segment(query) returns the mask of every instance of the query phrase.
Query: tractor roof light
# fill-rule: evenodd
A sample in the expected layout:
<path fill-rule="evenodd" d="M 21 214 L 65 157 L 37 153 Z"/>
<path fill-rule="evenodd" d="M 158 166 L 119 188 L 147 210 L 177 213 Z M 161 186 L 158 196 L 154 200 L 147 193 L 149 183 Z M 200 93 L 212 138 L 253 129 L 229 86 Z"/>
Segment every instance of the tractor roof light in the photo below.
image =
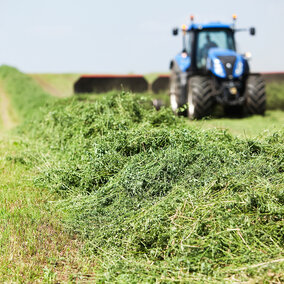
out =
<path fill-rule="evenodd" d="M 182 31 L 185 36 L 188 28 L 187 25 L 183 24 L 182 27 Z"/>
<path fill-rule="evenodd" d="M 234 13 L 232 16 L 233 21 L 232 28 L 235 30 L 236 23 L 237 17 L 236 13 L 235 15 Z"/>
<path fill-rule="evenodd" d="M 190 19 L 192 23 L 194 20 L 194 15 L 190 15 Z"/>
<path fill-rule="evenodd" d="M 183 24 L 182 27 L 182 31 L 186 31 L 187 29 L 187 25 Z"/>

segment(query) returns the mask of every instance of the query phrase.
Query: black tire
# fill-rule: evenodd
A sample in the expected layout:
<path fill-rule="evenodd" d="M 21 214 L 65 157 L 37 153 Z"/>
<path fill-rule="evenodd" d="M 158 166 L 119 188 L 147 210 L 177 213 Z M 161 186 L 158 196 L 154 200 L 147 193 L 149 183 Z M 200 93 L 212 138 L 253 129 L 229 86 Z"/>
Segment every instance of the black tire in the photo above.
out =
<path fill-rule="evenodd" d="M 245 105 L 246 114 L 249 115 L 257 114 L 260 115 L 265 115 L 266 103 L 265 83 L 263 79 L 260 75 L 250 75 L 247 80 L 246 84 L 245 97 L 246 98 Z"/>
<path fill-rule="evenodd" d="M 209 77 L 201 76 L 194 76 L 189 79 L 188 86 L 188 92 L 187 96 L 188 106 L 188 117 L 191 119 L 195 118 L 200 119 L 203 117 L 208 116 L 212 113 L 214 102 L 212 83 L 211 79 Z"/>
<path fill-rule="evenodd" d="M 186 115 L 186 112 L 183 111 L 178 110 L 187 103 L 186 94 L 186 88 L 181 86 L 180 87 L 180 82 L 179 82 L 177 73 L 175 69 L 175 67 L 174 65 L 171 72 L 170 81 L 170 91 L 169 96 L 170 94 L 170 101 L 171 107 L 174 113 L 180 115 Z"/>

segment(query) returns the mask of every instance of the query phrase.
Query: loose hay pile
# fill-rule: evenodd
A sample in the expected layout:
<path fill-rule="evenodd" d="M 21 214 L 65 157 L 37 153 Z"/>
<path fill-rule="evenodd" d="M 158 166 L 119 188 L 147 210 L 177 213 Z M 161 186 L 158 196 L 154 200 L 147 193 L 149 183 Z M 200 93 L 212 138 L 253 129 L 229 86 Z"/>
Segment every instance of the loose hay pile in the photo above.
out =
<path fill-rule="evenodd" d="M 43 185 L 61 193 L 66 199 L 60 203 L 60 208 L 68 212 L 69 216 L 67 224 L 71 230 L 80 234 L 88 243 L 91 251 L 102 255 L 102 279 L 107 280 L 136 281 L 160 279 L 188 279 L 196 277 L 223 277 L 238 268 L 281 258 L 284 230 L 283 226 L 284 200 L 284 168 L 283 133 L 275 133 L 264 141 L 240 140 L 222 131 L 204 131 L 192 128 L 173 116 L 169 110 L 162 110 L 159 114 L 145 106 L 145 101 L 136 101 L 129 95 L 123 94 L 95 104 L 78 103 L 63 105 L 48 114 L 40 127 L 44 131 L 37 137 L 48 141 L 48 147 L 52 149 L 48 163 L 42 168 L 43 174 L 40 181 Z"/>
<path fill-rule="evenodd" d="M 121 94 L 92 103 L 66 100 L 44 107 L 41 118 L 26 123 L 22 129 L 38 145 L 33 148 L 41 149 L 36 158 L 41 171 L 37 183 L 59 193 L 63 198 L 57 206 L 66 213 L 66 226 L 85 240 L 88 251 L 99 258 L 101 268 L 97 276 L 100 281 L 137 282 L 190 281 L 247 280 L 251 278 L 265 280 L 283 280 L 284 210 L 284 132 L 273 133 L 264 140 L 243 140 L 233 137 L 225 131 L 196 129 L 174 115 L 166 108 L 157 113 L 144 98 L 135 98 L 128 94 Z"/>

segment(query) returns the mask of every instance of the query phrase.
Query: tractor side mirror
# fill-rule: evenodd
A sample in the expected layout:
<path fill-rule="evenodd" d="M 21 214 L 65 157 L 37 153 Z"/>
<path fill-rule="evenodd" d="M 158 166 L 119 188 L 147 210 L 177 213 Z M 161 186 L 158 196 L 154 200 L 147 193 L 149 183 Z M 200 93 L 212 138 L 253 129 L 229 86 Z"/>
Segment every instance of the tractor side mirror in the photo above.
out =
<path fill-rule="evenodd" d="M 174 28 L 172 32 L 174 36 L 178 35 L 178 28 Z"/>
<path fill-rule="evenodd" d="M 254 27 L 252 27 L 249 29 L 250 35 L 254 36 L 256 33 L 256 31 Z"/>

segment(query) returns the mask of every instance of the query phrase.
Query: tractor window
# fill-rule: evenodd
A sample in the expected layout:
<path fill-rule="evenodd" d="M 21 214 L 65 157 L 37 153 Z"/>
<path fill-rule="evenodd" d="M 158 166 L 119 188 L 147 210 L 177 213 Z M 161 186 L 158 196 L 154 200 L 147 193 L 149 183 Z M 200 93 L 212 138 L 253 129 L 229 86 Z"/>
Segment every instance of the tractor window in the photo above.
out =
<path fill-rule="evenodd" d="M 185 37 L 185 48 L 189 56 L 191 56 L 192 46 L 193 35 L 192 32 L 188 32 Z"/>
<path fill-rule="evenodd" d="M 205 31 L 200 31 L 198 34 L 197 45 L 197 67 L 200 68 L 204 68 L 206 65 L 206 61 L 208 54 L 209 49 L 215 47 L 226 49 L 235 50 L 234 42 L 233 37 L 233 33 L 227 30 L 203 30 Z"/>

